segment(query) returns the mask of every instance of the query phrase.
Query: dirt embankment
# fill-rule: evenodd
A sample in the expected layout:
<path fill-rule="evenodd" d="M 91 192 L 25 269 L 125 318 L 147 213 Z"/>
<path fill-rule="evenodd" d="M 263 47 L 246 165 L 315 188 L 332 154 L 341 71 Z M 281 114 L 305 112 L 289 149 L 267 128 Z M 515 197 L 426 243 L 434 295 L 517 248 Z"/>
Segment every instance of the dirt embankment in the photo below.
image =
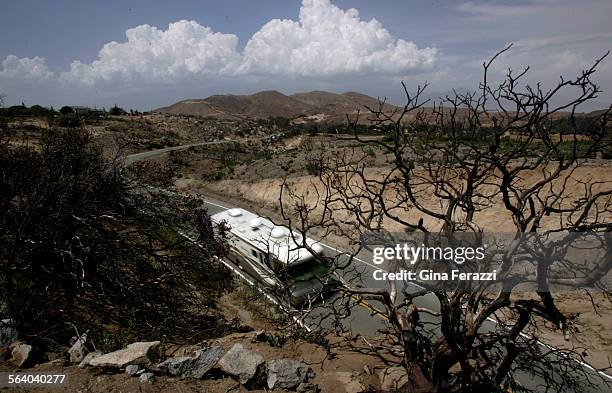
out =
<path fill-rule="evenodd" d="M 278 210 L 280 191 L 283 179 L 276 177 L 251 181 L 240 179 L 226 179 L 205 184 L 195 181 L 191 181 L 187 178 L 177 182 L 177 187 L 182 190 L 193 188 L 199 188 L 211 190 L 219 194 L 246 199 L 260 206 Z M 585 195 L 584 182 L 601 182 L 601 185 L 594 187 L 593 192 L 599 191 L 604 187 L 609 187 L 612 183 L 612 164 L 599 165 L 589 164 L 575 169 L 564 193 L 567 198 L 564 205 L 569 205 Z M 474 220 L 487 232 L 511 232 L 516 230 L 510 214 L 499 197 L 489 203 L 487 207 L 476 213 Z M 324 187 L 315 176 L 301 176 L 289 178 L 289 182 L 296 195 L 303 197 L 305 202 L 310 206 L 318 206 L 322 211 L 321 197 L 324 193 Z M 432 231 L 440 227 L 441 222 L 425 215 L 416 209 L 405 210 L 397 209 L 398 217 L 416 223 L 420 218 L 424 219 L 424 225 Z M 421 200 L 425 206 L 439 212 L 444 212 L 444 207 L 428 188 L 421 188 Z M 554 228 L 558 223 L 559 217 L 549 216 L 542 219 L 542 229 Z M 542 176 L 539 171 L 532 171 L 523 177 L 525 184 L 532 184 L 538 181 Z M 373 179 L 381 179 L 386 173 L 384 168 L 375 168 L 365 172 Z M 351 213 L 344 211 L 339 207 L 334 213 L 340 221 L 351 221 Z M 402 225 L 387 219 L 385 223 L 385 228 L 392 231 L 401 229 Z M 599 217 L 600 220 L 611 220 L 609 211 L 606 215 Z M 289 207 L 291 201 L 287 198 L 285 202 Z M 394 200 L 390 193 L 388 201 Z"/>

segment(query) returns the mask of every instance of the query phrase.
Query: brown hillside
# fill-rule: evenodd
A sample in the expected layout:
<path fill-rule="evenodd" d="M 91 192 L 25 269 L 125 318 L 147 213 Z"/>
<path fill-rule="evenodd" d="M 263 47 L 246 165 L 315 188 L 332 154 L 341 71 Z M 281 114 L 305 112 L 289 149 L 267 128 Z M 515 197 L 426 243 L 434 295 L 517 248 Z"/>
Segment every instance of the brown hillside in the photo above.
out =
<path fill-rule="evenodd" d="M 248 118 L 252 119 L 278 117 L 293 118 L 305 112 L 309 109 L 309 105 L 276 91 L 263 91 L 252 95 L 214 95 L 204 99 L 190 99 L 178 102 L 170 106 L 157 109 L 154 111 L 164 113 L 190 115 L 206 117 L 225 118 Z"/>
<path fill-rule="evenodd" d="M 378 109 L 380 104 L 378 99 L 367 95 L 355 92 L 348 92 L 340 94 L 323 91 L 315 91 L 295 94 L 288 96 L 276 91 L 263 91 L 250 95 L 214 95 L 204 99 L 189 99 L 181 101 L 167 107 L 156 109 L 155 112 L 216 118 L 221 119 L 265 119 L 273 117 L 279 117 L 292 119 L 297 123 L 315 122 L 338 123 L 345 123 L 347 115 L 353 118 L 360 111 L 360 123 L 369 123 L 368 108 Z M 383 109 L 387 114 L 402 109 L 386 102 Z M 428 117 L 433 117 L 431 103 L 421 109 Z M 465 108 L 459 108 L 455 115 L 461 117 L 466 116 L 468 112 Z M 567 116 L 568 112 L 560 112 L 552 115 L 554 119 Z M 413 120 L 417 112 L 412 112 L 403 118 L 407 121 Z M 445 105 L 444 112 L 451 114 L 451 108 Z M 584 116 L 590 116 L 593 114 L 580 114 Z"/>
<path fill-rule="evenodd" d="M 344 121 L 346 114 L 354 114 L 359 110 L 364 111 L 364 106 L 373 107 L 378 107 L 378 99 L 363 94 L 352 92 L 340 94 L 321 91 L 295 94 L 291 96 L 287 96 L 277 91 L 263 91 L 250 95 L 214 95 L 204 99 L 190 99 L 179 102 L 167 107 L 160 108 L 155 110 L 157 112 L 220 118 L 247 118 L 252 119 L 276 117 L 281 117 L 294 119 L 322 121 Z M 392 105 L 387 105 L 386 109 L 393 109 Z"/>

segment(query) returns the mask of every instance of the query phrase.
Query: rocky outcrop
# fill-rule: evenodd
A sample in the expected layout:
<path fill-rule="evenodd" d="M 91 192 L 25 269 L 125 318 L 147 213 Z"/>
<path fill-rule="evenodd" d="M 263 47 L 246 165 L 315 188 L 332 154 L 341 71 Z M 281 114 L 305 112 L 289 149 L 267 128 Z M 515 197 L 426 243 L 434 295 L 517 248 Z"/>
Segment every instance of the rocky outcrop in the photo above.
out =
<path fill-rule="evenodd" d="M 246 348 L 241 343 L 236 343 L 220 360 L 218 364 L 222 367 L 223 371 L 237 378 L 242 385 L 246 384 L 254 378 L 257 374 L 261 372 L 261 367 L 264 363 L 263 357 Z"/>
<path fill-rule="evenodd" d="M 109 368 L 124 368 L 128 365 L 132 364 L 136 365 L 145 366 L 153 364 L 155 361 L 159 359 L 159 353 L 160 341 L 154 341 L 152 342 L 138 342 L 128 345 L 126 348 L 99 356 L 94 358 L 89 361 L 89 365 L 94 367 Z"/>
<path fill-rule="evenodd" d="M 12 347 L 11 353 L 11 357 L 10 362 L 16 366 L 20 368 L 25 368 L 34 366 L 35 362 L 35 353 L 32 346 L 28 344 L 20 343 L 15 343 Z"/>
<path fill-rule="evenodd" d="M 278 388 L 289 389 L 295 388 L 302 383 L 308 381 L 308 379 L 314 377 L 314 373 L 309 366 L 302 362 L 291 359 L 278 359 L 267 362 L 267 368 L 268 372 L 267 377 L 267 384 L 270 389 Z"/>
<path fill-rule="evenodd" d="M 102 371 L 106 374 L 125 372 L 128 376 L 137 377 L 144 384 L 152 384 L 156 378 L 165 375 L 179 379 L 203 379 L 209 377 L 218 378 L 218 373 L 222 372 L 238 381 L 240 389 L 255 390 L 267 389 L 274 390 L 282 389 L 304 393 L 319 393 L 319 387 L 311 381 L 314 376 L 313 370 L 304 362 L 288 358 L 273 359 L 268 361 L 262 356 L 239 342 L 234 344 L 228 351 L 228 345 L 220 344 L 203 348 L 199 345 L 185 346 L 172 349 L 172 353 L 183 355 L 171 357 L 159 363 L 161 346 L 159 341 L 133 343 L 122 349 L 104 354 L 98 351 L 86 353 L 87 335 L 72 338 L 69 352 L 71 364 L 77 363 L 80 368 L 90 367 L 97 368 L 96 373 Z M 33 356 L 35 352 L 31 345 L 15 341 L 10 347 L 3 348 L 7 356 L 12 353 L 11 363 L 19 367 L 35 366 L 40 359 Z M 256 332 L 244 338 L 243 342 L 267 340 L 268 335 L 264 332 Z M 45 366 L 49 367 L 65 366 L 69 364 L 65 356 Z M 209 373 L 214 367 L 217 373 Z"/>
<path fill-rule="evenodd" d="M 90 362 L 94 359 L 103 355 L 103 353 L 99 351 L 95 351 L 87 354 L 84 358 L 79 364 L 78 366 L 79 368 L 83 368 L 89 366 L 90 366 Z"/>
<path fill-rule="evenodd" d="M 208 348 L 202 349 L 196 351 L 194 356 L 174 357 L 166 360 L 158 365 L 158 368 L 170 375 L 180 378 L 192 378 L 201 379 L 211 368 L 215 366 L 224 351 L 222 347 L 212 347 Z"/>

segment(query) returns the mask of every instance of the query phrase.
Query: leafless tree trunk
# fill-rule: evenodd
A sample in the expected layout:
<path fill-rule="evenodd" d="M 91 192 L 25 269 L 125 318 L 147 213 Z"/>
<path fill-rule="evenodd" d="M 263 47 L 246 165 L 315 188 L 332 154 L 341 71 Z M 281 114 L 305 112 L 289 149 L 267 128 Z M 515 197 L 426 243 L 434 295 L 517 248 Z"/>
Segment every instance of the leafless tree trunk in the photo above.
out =
<path fill-rule="evenodd" d="M 571 392 L 587 383 L 602 384 L 573 359 L 582 359 L 578 351 L 543 350 L 537 339 L 542 320 L 551 322 L 566 335 L 572 332 L 571 320 L 558 309 L 554 292 L 557 285 L 570 284 L 611 294 L 600 280 L 609 272 L 612 261 L 609 240 L 602 242 L 608 251 L 570 280 L 551 273 L 558 269 L 545 257 L 559 249 L 557 242 L 524 250 L 524 234 L 583 233 L 603 233 L 612 231 L 612 184 L 595 178 L 579 178 L 575 175 L 586 161 L 610 150 L 610 108 L 589 121 L 586 132 L 582 127 L 587 119 L 578 113 L 583 104 L 596 98 L 601 90 L 591 79 L 605 55 L 573 79 L 562 79 L 552 89 L 544 90 L 541 85 L 521 87 L 529 68 L 517 73 L 509 70 L 501 84 L 491 85 L 489 71 L 496 58 L 507 51 L 508 46 L 483 64 L 484 78 L 475 92 L 452 94 L 432 103 L 421 99 L 427 86 L 419 86 L 413 95 L 403 83 L 407 104 L 389 113 L 383 100 L 377 108 L 367 108 L 367 118 L 384 138 L 365 138 L 356 131 L 360 117 L 348 119 L 354 127 L 354 140 L 364 148 L 373 148 L 390 158 L 391 165 L 382 172 L 368 168 L 365 154 L 359 150 L 329 159 L 321 158 L 319 176 L 311 184 L 311 192 L 316 194 L 316 203 L 298 193 L 288 179 L 284 182 L 280 197 L 283 216 L 293 229 L 307 234 L 317 227 L 325 237 L 343 238 L 354 247 L 349 259 L 327 261 L 340 276 L 355 268 L 354 257 L 364 246 L 357 240 L 366 233 L 378 233 L 392 226 L 398 232 L 429 234 L 469 233 L 482 240 L 491 224 L 482 214 L 493 208 L 500 212 L 498 219 L 509 223 L 516 243 L 506 248 L 500 257 L 499 274 L 504 278 L 497 285 L 485 284 L 451 290 L 426 284 L 416 293 L 402 283 L 389 282 L 386 288 L 366 288 L 344 279 L 341 289 L 345 303 L 334 316 L 344 318 L 356 299 L 376 302 L 390 327 L 389 345 L 399 345 L 403 351 L 403 364 L 411 375 L 414 386 L 435 391 L 529 391 L 517 375 L 527 372 L 540 378 L 549 389 Z M 517 269 L 516 257 L 519 249 L 530 254 L 535 264 L 527 274 Z M 435 295 L 440 309 L 420 307 L 418 298 Z M 532 284 L 531 296 L 514 296 L 525 283 Z M 574 92 L 574 98 L 556 106 L 560 93 Z M 482 329 L 490 321 L 498 322 L 496 330 Z"/>

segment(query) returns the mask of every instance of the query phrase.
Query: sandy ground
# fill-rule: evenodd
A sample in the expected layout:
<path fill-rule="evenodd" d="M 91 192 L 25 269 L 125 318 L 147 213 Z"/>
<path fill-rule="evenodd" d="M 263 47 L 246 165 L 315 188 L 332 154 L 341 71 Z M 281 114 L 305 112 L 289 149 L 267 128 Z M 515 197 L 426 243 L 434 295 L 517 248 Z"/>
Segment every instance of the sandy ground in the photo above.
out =
<path fill-rule="evenodd" d="M 549 323 L 545 324 L 541 336 L 545 342 L 559 348 L 573 350 L 581 354 L 586 362 L 597 368 L 602 369 L 608 368 L 607 374 L 612 374 L 612 317 L 612 303 L 600 293 L 593 294 L 594 301 L 598 307 L 596 312 L 586 294 L 568 293 L 556 294 L 559 310 L 566 315 L 572 315 L 576 317 L 572 325 L 573 334 L 566 341 L 560 333 Z"/>
<path fill-rule="evenodd" d="M 214 191 L 220 194 L 247 199 L 272 209 L 279 204 L 280 188 L 283 180 L 279 178 L 266 178 L 255 181 L 251 181 L 240 179 L 228 179 L 206 184 L 206 188 Z M 568 195 L 572 197 L 565 203 L 569 204 L 585 194 L 579 181 L 589 181 L 608 182 L 608 184 L 600 186 L 609 188 L 612 184 L 612 165 L 601 166 L 592 164 L 577 168 L 572 175 L 573 180 L 568 183 Z M 482 211 L 476 213 L 474 221 L 478 223 L 488 232 L 512 232 L 516 230 L 509 214 L 500 200 Z M 311 206 L 315 205 L 319 195 L 324 195 L 324 190 L 318 179 L 313 176 L 300 176 L 287 179 L 296 194 L 304 197 L 306 202 Z M 435 198 L 424 189 L 422 201 L 425 205 L 437 211 L 442 212 L 443 208 Z M 400 218 L 415 222 L 424 215 L 420 211 L 412 210 L 407 212 L 397 212 Z M 431 230 L 438 229 L 441 223 L 427 216 L 423 217 L 425 226 Z M 531 184 L 539 180 L 542 176 L 537 170 L 525 175 L 525 182 Z M 543 218 L 542 223 L 542 229 L 555 227 L 557 217 L 553 216 Z M 385 173 L 385 169 L 372 169 L 367 172 L 371 178 L 379 178 Z M 388 231 L 400 230 L 404 227 L 396 223 L 387 221 L 384 226 Z M 350 220 L 350 213 L 339 211 L 334 213 L 338 218 Z M 176 184 L 179 189 L 187 189 L 189 179 L 185 179 Z M 601 220 L 612 219 L 609 214 L 599 219 Z M 191 184 L 197 185 L 197 181 Z M 595 188 L 596 192 L 600 188 Z"/>

